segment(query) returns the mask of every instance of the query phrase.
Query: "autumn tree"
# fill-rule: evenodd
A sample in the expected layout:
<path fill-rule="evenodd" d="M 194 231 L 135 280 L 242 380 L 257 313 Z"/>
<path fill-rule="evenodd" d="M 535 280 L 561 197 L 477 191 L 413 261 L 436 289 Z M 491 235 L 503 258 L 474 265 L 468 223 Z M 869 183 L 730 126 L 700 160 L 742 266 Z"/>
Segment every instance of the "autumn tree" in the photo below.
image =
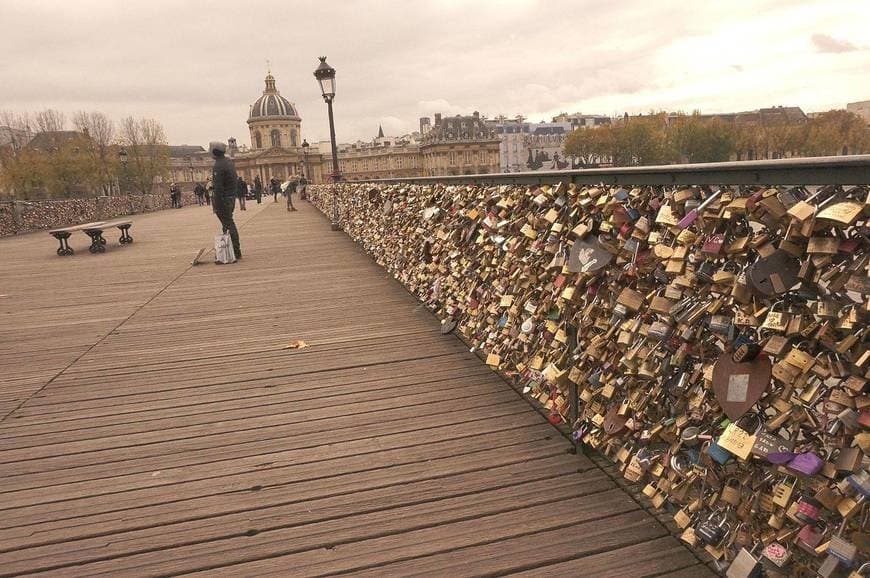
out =
<path fill-rule="evenodd" d="M 89 138 L 86 153 L 95 169 L 93 181 L 96 187 L 105 195 L 110 194 L 119 169 L 116 154 L 113 154 L 114 130 L 114 123 L 105 114 L 95 111 L 90 112 L 78 111 L 73 118 L 74 125 L 78 131 Z"/>
<path fill-rule="evenodd" d="M 821 156 L 845 154 L 857 154 L 870 152 L 870 131 L 863 119 L 852 113 L 844 110 L 831 110 L 811 119 L 807 124 L 801 154 L 808 156 Z"/>
<path fill-rule="evenodd" d="M 600 158 L 600 137 L 604 129 L 590 129 L 578 128 L 569 134 L 566 138 L 563 149 L 564 153 L 566 157 L 572 157 L 579 160 L 580 164 L 584 166 L 589 166 L 593 164 L 593 160 Z"/>
<path fill-rule="evenodd" d="M 678 115 L 672 118 L 667 131 L 671 155 L 671 162 L 681 162 L 698 163 L 728 161 L 737 150 L 737 134 L 732 126 L 717 118 L 707 119 L 700 117 L 697 113 L 690 116 L 684 115 Z"/>
<path fill-rule="evenodd" d="M 169 157 L 168 144 L 161 124 L 157 120 L 147 118 L 137 119 L 131 116 L 123 119 L 120 126 L 120 144 L 124 146 L 129 158 L 126 169 L 126 176 L 136 192 L 143 194 L 150 193 L 155 180 L 167 176 L 169 171 Z"/>

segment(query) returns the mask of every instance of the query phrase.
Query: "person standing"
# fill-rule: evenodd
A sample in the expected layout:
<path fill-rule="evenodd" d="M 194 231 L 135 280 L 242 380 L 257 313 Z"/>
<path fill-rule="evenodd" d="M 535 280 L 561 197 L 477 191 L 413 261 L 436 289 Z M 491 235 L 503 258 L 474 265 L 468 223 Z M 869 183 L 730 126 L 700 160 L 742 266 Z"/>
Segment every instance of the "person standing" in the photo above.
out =
<path fill-rule="evenodd" d="M 205 189 L 201 183 L 197 182 L 194 188 L 194 192 L 197 199 L 198 206 L 202 206 L 204 203 L 204 197 Z"/>
<path fill-rule="evenodd" d="M 295 179 L 290 179 L 287 184 L 287 186 L 285 189 L 285 194 L 287 198 L 287 211 L 297 211 L 292 202 L 292 194 L 297 190 L 297 184 Z"/>
<path fill-rule="evenodd" d="M 232 160 L 226 158 L 226 144 L 213 140 L 209 145 L 209 149 L 215 160 L 212 177 L 213 194 L 213 209 L 222 226 L 224 233 L 229 233 L 237 260 L 242 258 L 238 231 L 233 219 L 237 186 L 237 175 Z"/>
<path fill-rule="evenodd" d="M 308 182 L 304 175 L 300 178 L 298 190 L 300 200 L 307 200 L 307 186 Z"/>
<path fill-rule="evenodd" d="M 175 182 L 171 182 L 169 189 L 171 200 L 171 208 L 181 208 L 180 197 L 180 192 L 179 188 Z"/>
<path fill-rule="evenodd" d="M 255 175 L 253 187 L 254 187 L 254 193 L 258 204 L 261 204 L 262 200 L 263 186 L 261 181 L 259 175 Z"/>
<path fill-rule="evenodd" d="M 245 211 L 246 209 L 247 184 L 242 177 L 239 177 L 237 181 L 236 191 L 236 195 L 239 201 L 240 210 Z"/>
<path fill-rule="evenodd" d="M 277 203 L 277 197 L 280 190 L 280 183 L 277 178 L 273 177 L 270 182 L 270 188 L 273 195 L 274 202 Z"/>

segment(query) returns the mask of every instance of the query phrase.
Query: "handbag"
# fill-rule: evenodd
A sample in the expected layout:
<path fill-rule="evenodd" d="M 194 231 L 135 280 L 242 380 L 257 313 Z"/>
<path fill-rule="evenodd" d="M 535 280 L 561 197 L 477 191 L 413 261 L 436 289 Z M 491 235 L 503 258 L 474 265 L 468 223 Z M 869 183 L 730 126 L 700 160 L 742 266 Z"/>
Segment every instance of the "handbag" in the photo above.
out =
<path fill-rule="evenodd" d="M 236 262 L 236 257 L 229 233 L 223 233 L 214 237 L 215 261 L 216 264 L 228 264 Z"/>

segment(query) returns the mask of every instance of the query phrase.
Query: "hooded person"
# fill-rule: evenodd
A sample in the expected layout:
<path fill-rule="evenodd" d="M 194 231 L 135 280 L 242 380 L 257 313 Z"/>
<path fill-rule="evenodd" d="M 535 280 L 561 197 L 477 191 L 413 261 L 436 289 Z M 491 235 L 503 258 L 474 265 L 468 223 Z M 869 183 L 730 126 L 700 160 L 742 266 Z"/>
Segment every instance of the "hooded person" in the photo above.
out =
<path fill-rule="evenodd" d="M 227 145 L 217 141 L 212 141 L 209 145 L 209 150 L 215 159 L 212 176 L 213 196 L 213 209 L 223 228 L 223 233 L 229 233 L 237 260 L 242 258 L 238 231 L 233 219 L 233 212 L 235 207 L 237 180 L 237 175 L 232 161 L 225 156 Z"/>

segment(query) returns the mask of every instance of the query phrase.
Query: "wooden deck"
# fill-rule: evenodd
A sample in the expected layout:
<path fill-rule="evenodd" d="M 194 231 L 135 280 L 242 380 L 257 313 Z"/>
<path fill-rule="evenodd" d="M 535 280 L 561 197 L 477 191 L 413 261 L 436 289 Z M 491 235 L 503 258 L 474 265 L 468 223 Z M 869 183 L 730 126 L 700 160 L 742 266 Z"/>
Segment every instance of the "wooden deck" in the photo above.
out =
<path fill-rule="evenodd" d="M 191 207 L 134 217 L 134 245 L 120 247 L 113 237 L 106 255 L 90 255 L 84 234 L 71 239 L 75 257 L 56 257 L 54 240 L 42 232 L 0 241 L 0 575 L 149 576 L 204 572 L 216 576 L 414 575 L 699 576 L 711 574 L 665 527 L 588 458 L 567 454 L 568 443 L 532 408 L 455 337 L 439 335 L 437 320 L 307 203 L 292 215 L 270 199 L 237 214 L 245 258 L 238 264 L 189 266 L 196 249 L 209 244 L 218 224 L 208 208 Z M 299 338 L 311 346 L 300 351 L 285 347 Z"/>

